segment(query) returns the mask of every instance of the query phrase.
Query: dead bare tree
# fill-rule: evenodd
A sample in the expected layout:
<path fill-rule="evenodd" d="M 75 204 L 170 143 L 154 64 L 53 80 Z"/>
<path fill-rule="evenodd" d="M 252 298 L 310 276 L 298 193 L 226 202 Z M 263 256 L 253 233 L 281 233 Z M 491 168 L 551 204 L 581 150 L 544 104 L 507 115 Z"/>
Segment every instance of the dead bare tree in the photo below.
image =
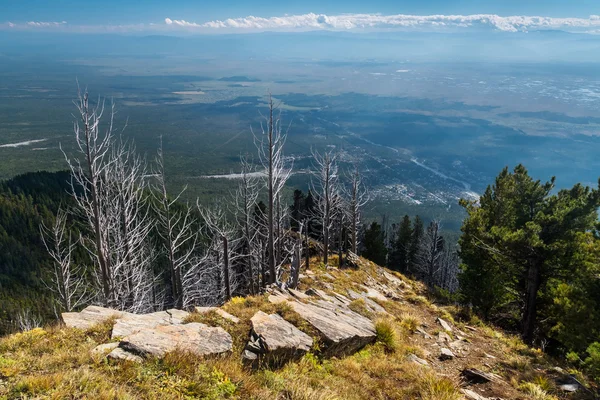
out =
<path fill-rule="evenodd" d="M 111 291 L 113 297 L 112 302 L 120 309 L 132 312 L 141 312 L 152 311 L 154 307 L 152 297 L 155 278 L 151 266 L 156 254 L 149 242 L 149 235 L 154 226 L 154 221 L 150 216 L 146 193 L 146 165 L 142 158 L 137 155 L 134 146 L 118 140 L 114 143 L 108 165 L 104 170 L 102 195 L 105 207 L 102 211 L 108 221 L 108 235 L 110 266 L 109 272 L 112 283 Z"/>
<path fill-rule="evenodd" d="M 328 260 L 330 240 L 330 231 L 334 223 L 336 217 L 335 212 L 337 208 L 337 204 L 341 199 L 338 190 L 338 174 L 337 155 L 330 151 L 321 154 L 313 150 L 313 175 L 315 178 L 311 183 L 313 193 L 315 193 L 317 198 L 317 218 L 321 227 L 321 233 L 323 245 L 323 261 L 326 266 L 328 264 Z"/>
<path fill-rule="evenodd" d="M 277 233 L 277 203 L 281 193 L 291 173 L 291 167 L 286 165 L 286 160 L 284 159 L 283 150 L 287 134 L 282 132 L 280 117 L 274 115 L 277 110 L 271 95 L 269 95 L 268 114 L 265 118 L 264 123 L 261 123 L 261 130 L 262 134 L 260 136 L 254 135 L 255 144 L 258 150 L 259 158 L 267 175 L 266 186 L 268 194 L 267 211 L 267 258 L 269 277 L 269 283 L 275 283 L 276 279 L 277 259 L 276 251 Z"/>
<path fill-rule="evenodd" d="M 438 280 L 438 275 L 443 265 L 444 253 L 444 239 L 441 233 L 441 222 L 438 220 L 432 220 L 427 228 L 419 246 L 418 263 L 418 274 L 420 274 L 427 285 L 431 287 L 434 287 Z"/>
<path fill-rule="evenodd" d="M 165 167 L 162 143 L 162 137 L 155 163 L 155 169 L 154 173 L 155 181 L 152 192 L 155 200 L 153 204 L 155 213 L 157 217 L 157 228 L 163 244 L 163 250 L 166 256 L 168 272 L 171 286 L 172 305 L 179 309 L 183 309 L 184 298 L 183 277 L 187 270 L 195 268 L 198 258 L 194 256 L 197 246 L 198 236 L 194 229 L 195 220 L 192 215 L 191 209 L 187 204 L 182 212 L 177 206 L 177 203 L 186 189 L 185 187 L 175 198 L 169 198 L 166 187 Z"/>
<path fill-rule="evenodd" d="M 67 213 L 59 207 L 54 224 L 50 228 L 43 224 L 40 227 L 41 235 L 43 243 L 48 253 L 53 261 L 53 271 L 50 282 L 44 284 L 55 294 L 58 305 L 63 311 L 70 312 L 82 305 L 88 303 L 91 299 L 93 294 L 85 278 L 82 266 L 74 263 L 73 258 L 73 254 L 76 249 L 79 239 L 72 239 L 71 233 L 67 227 Z"/>
<path fill-rule="evenodd" d="M 90 243 L 87 247 L 98 268 L 99 281 L 102 291 L 102 303 L 106 306 L 111 306 L 112 295 L 111 290 L 112 284 L 110 271 L 112 267 L 108 255 L 108 222 L 106 216 L 100 211 L 106 207 L 100 194 L 102 190 L 104 172 L 108 164 L 107 160 L 113 140 L 114 103 L 111 107 L 106 127 L 101 128 L 105 113 L 105 101 L 101 99 L 94 105 L 90 104 L 88 92 L 78 91 L 78 97 L 75 103 L 78 113 L 73 124 L 77 151 L 80 158 L 71 158 L 64 152 L 65 157 L 72 173 L 71 192 L 89 227 L 91 234 Z"/>
<path fill-rule="evenodd" d="M 241 255 L 244 263 L 247 270 L 249 290 L 251 294 L 256 294 L 259 290 L 257 279 L 258 271 L 254 268 L 259 266 L 260 261 L 259 256 L 261 249 L 259 238 L 260 233 L 253 221 L 255 209 L 259 193 L 259 180 L 256 176 L 252 163 L 247 156 L 240 157 L 241 173 L 241 178 L 237 189 L 234 195 L 234 210 L 236 221 L 241 231 Z"/>
<path fill-rule="evenodd" d="M 210 242 L 205 259 L 207 262 L 222 265 L 220 276 L 218 280 L 219 287 L 214 291 L 217 298 L 224 296 L 223 300 L 226 301 L 230 299 L 232 294 L 237 288 L 239 281 L 237 276 L 232 276 L 231 266 L 238 256 L 233 250 L 238 241 L 235 226 L 229 222 L 223 209 L 217 205 L 211 208 L 202 207 L 197 203 L 198 208 L 201 214 L 204 223 L 206 236 Z"/>
<path fill-rule="evenodd" d="M 355 254 L 357 254 L 358 246 L 358 232 L 361 222 L 361 210 L 366 205 L 369 200 L 367 191 L 357 164 L 355 164 L 354 169 L 347 174 L 347 180 L 350 184 L 344 188 L 346 200 L 348 207 L 347 211 L 350 224 L 350 231 L 351 251 Z"/>
<path fill-rule="evenodd" d="M 155 280 L 151 266 L 154 253 L 147 240 L 154 221 L 149 216 L 144 194 L 145 162 L 135 154 L 135 147 L 115 138 L 113 124 L 115 111 L 112 104 L 110 114 L 103 130 L 101 126 L 105 114 L 104 100 L 99 99 L 95 105 L 90 104 L 88 93 L 79 92 L 77 105 L 78 115 L 73 125 L 79 157 L 70 158 L 65 152 L 65 157 L 72 172 L 71 190 L 79 210 L 88 226 L 89 235 L 81 241 L 94 262 L 94 274 L 100 288 L 99 301 L 104 305 L 133 312 L 145 312 L 154 308 L 153 299 Z"/>

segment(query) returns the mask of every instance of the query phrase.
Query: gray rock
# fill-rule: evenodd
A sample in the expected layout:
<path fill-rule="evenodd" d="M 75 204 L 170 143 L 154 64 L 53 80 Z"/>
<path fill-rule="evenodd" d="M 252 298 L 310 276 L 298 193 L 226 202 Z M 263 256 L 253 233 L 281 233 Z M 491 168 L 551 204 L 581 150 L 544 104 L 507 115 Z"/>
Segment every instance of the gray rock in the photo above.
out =
<path fill-rule="evenodd" d="M 330 355 L 342 355 L 351 354 L 368 344 L 374 342 L 376 338 L 375 326 L 371 320 L 356 313 L 344 306 L 340 306 L 324 300 L 320 300 L 314 303 L 306 304 L 294 301 L 289 303 L 294 310 L 320 333 L 326 345 L 325 354 Z"/>
<path fill-rule="evenodd" d="M 441 348 L 439 359 L 443 361 L 446 360 L 451 360 L 455 358 L 455 356 L 453 353 L 453 352 L 446 348 Z"/>
<path fill-rule="evenodd" d="M 221 317 L 230 321 L 236 324 L 240 322 L 239 318 L 225 311 L 218 307 L 195 307 L 195 311 L 198 313 L 203 314 L 211 312 L 215 312 L 217 314 Z"/>
<path fill-rule="evenodd" d="M 178 324 L 182 324 L 184 319 L 190 314 L 184 311 L 172 309 L 171 310 L 163 311 L 140 315 L 127 313 L 118 318 L 113 328 L 111 338 L 124 337 L 145 329 L 155 328 L 159 326 L 164 326 Z"/>
<path fill-rule="evenodd" d="M 91 328 L 112 318 L 117 318 L 126 315 L 134 315 L 131 314 L 107 308 L 96 306 L 89 306 L 80 312 L 70 312 L 62 313 L 62 318 L 66 326 L 85 330 Z"/>
<path fill-rule="evenodd" d="M 122 339 L 120 346 L 123 349 L 137 355 L 149 355 L 161 357 L 167 353 L 177 350 L 188 352 L 201 356 L 206 355 L 219 354 L 231 351 L 232 347 L 232 338 L 226 331 L 219 327 L 209 327 L 203 324 L 197 323 L 190 323 L 182 325 L 174 325 L 158 326 L 154 328 L 145 328 Z"/>
<path fill-rule="evenodd" d="M 91 350 L 91 354 L 94 355 L 105 355 L 110 352 L 112 351 L 119 346 L 119 342 L 113 342 L 115 343 L 111 343 L 101 344 Z"/>
<path fill-rule="evenodd" d="M 143 362 L 143 358 L 137 355 L 130 353 L 119 347 L 117 347 L 111 351 L 107 356 L 107 358 L 115 360 L 122 360 L 139 363 Z"/>
<path fill-rule="evenodd" d="M 453 330 L 449 323 L 444 320 L 441 318 L 437 318 L 437 320 L 436 320 L 442 327 L 445 331 L 452 332 Z"/>
<path fill-rule="evenodd" d="M 289 361 L 298 359 L 311 349 L 313 342 L 312 338 L 278 315 L 274 314 L 269 315 L 259 310 L 251 319 L 252 327 L 250 338 L 244 353 L 244 358 L 252 362 L 264 363 L 271 366 L 279 366 L 284 364 Z"/>
<path fill-rule="evenodd" d="M 429 365 L 427 361 L 413 354 L 409 354 L 407 357 L 407 361 L 408 360 L 421 365 L 427 366 Z"/>
<path fill-rule="evenodd" d="M 487 373 L 483 371 L 479 370 L 475 368 L 468 368 L 461 371 L 461 376 L 465 378 L 465 380 L 471 383 L 480 384 L 491 382 L 500 382 L 503 380 L 499 376 L 491 373 Z"/>

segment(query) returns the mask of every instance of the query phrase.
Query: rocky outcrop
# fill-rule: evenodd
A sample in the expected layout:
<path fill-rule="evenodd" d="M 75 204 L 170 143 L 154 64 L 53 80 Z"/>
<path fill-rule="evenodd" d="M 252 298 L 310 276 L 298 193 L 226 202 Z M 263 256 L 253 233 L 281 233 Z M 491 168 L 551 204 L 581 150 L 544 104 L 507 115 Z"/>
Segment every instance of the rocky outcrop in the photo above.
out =
<path fill-rule="evenodd" d="M 89 306 L 80 312 L 68 312 L 62 313 L 62 319 L 67 327 L 82 329 L 84 330 L 89 329 L 101 323 L 103 323 L 113 318 L 119 318 L 125 315 L 134 315 L 132 314 L 123 312 L 108 308 L 96 306 Z"/>
<path fill-rule="evenodd" d="M 140 330 L 122 339 L 119 347 L 130 353 L 137 355 L 162 357 L 167 353 L 177 350 L 192 353 L 199 356 L 221 354 L 232 350 L 232 338 L 225 330 L 219 327 L 209 327 L 200 323 L 188 323 L 190 324 L 160 326 Z"/>
<path fill-rule="evenodd" d="M 155 328 L 159 326 L 165 326 L 177 324 L 182 324 L 184 320 L 189 314 L 188 312 L 174 309 L 146 314 L 134 314 L 126 313 L 117 319 L 112 331 L 112 338 L 123 337 L 133 334 L 142 330 Z"/>
<path fill-rule="evenodd" d="M 251 362 L 254 366 L 265 365 L 278 367 L 292 360 L 296 360 L 309 351 L 313 343 L 313 339 L 277 314 L 273 314 L 269 315 L 259 310 L 251 319 L 252 329 L 250 335 L 250 339 L 246 347 L 243 355 L 245 360 Z"/>
<path fill-rule="evenodd" d="M 338 356 L 350 354 L 375 341 L 376 337 L 375 327 L 371 320 L 347 308 L 352 301 L 348 298 L 337 293 L 328 294 L 321 290 L 313 288 L 306 291 L 305 295 L 309 297 L 301 302 L 286 293 L 276 290 L 269 295 L 269 301 L 275 304 L 286 302 L 307 322 L 318 331 L 324 343 L 324 354 L 330 356 Z"/>

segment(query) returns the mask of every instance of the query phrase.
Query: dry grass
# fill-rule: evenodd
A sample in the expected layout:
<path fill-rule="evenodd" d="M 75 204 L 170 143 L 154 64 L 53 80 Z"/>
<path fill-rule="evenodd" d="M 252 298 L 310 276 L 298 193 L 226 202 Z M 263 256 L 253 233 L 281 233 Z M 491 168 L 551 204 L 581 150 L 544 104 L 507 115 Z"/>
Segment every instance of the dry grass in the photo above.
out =
<path fill-rule="evenodd" d="M 186 322 L 200 322 L 213 326 L 221 326 L 233 336 L 234 346 L 232 353 L 221 357 L 202 358 L 179 352 L 170 353 L 162 359 L 149 359 L 141 364 L 108 361 L 99 357 L 91 357 L 90 352 L 96 345 L 110 341 L 111 322 L 86 331 L 54 327 L 29 331 L 0 339 L 0 400 L 22 398 L 159 399 L 163 400 L 195 398 L 209 399 L 304 400 L 393 400 L 398 399 L 461 400 L 458 360 L 442 364 L 431 363 L 427 368 L 406 359 L 409 353 L 431 360 L 426 351 L 433 342 L 412 333 L 422 325 L 433 335 L 437 327 L 434 320 L 438 315 L 452 322 L 459 309 L 436 307 L 429 302 L 423 285 L 408 280 L 400 274 L 390 272 L 409 285 L 401 290 L 405 301 L 384 301 L 380 303 L 390 315 L 376 319 L 377 342 L 348 357 L 328 359 L 319 354 L 319 340 L 313 350 L 301 359 L 273 370 L 266 369 L 252 370 L 241 362 L 241 353 L 248 338 L 251 317 L 259 310 L 269 313 L 277 313 L 314 338 L 319 339 L 319 334 L 286 304 L 270 304 L 266 295 L 232 299 L 222 308 L 240 319 L 240 323 L 235 324 L 213 312 L 204 314 L 192 313 Z M 536 350 L 530 349 L 514 336 L 504 334 L 472 318 L 469 323 L 478 327 L 471 346 L 488 346 L 477 353 L 492 351 L 505 356 L 494 361 L 494 370 L 515 386 L 507 385 L 506 392 L 494 393 L 496 397 L 553 400 L 555 389 L 551 380 L 545 378 L 543 368 L 549 368 L 550 362 Z M 360 269 L 327 269 L 315 259 L 311 259 L 311 270 L 319 274 L 326 272 L 334 276 L 333 290 L 341 294 L 375 279 L 385 284 L 380 268 L 362 259 Z M 349 308 L 370 318 L 375 318 L 366 308 L 364 300 L 355 300 Z M 308 285 L 330 291 L 319 278 L 303 281 L 300 288 L 307 289 Z M 492 361 L 485 359 L 472 365 L 483 369 L 483 364 Z"/>

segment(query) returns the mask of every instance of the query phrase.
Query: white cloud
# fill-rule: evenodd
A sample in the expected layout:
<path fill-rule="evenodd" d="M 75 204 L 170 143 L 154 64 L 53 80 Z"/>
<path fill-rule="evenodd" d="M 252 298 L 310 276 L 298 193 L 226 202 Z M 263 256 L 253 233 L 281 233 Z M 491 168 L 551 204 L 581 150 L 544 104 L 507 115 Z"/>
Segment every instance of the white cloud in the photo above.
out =
<path fill-rule="evenodd" d="M 184 20 L 172 20 L 169 18 L 165 18 L 165 23 L 168 25 L 173 25 L 183 27 L 201 27 L 201 25 L 195 23 L 191 23 Z"/>
<path fill-rule="evenodd" d="M 155 32 L 184 30 L 182 31 L 204 32 L 225 31 L 251 32 L 272 30 L 281 31 L 332 30 L 336 31 L 355 30 L 359 31 L 396 30 L 418 31 L 463 30 L 470 28 L 485 28 L 508 32 L 524 32 L 543 29 L 560 29 L 571 32 L 600 33 L 600 15 L 591 15 L 587 18 L 557 18 L 537 16 L 502 16 L 491 14 L 457 15 L 416 15 L 348 14 L 330 15 L 309 13 L 300 15 L 286 15 L 266 18 L 253 16 L 201 22 L 196 22 L 180 19 L 165 18 L 163 23 L 148 23 L 124 25 L 77 25 L 69 24 L 65 21 L 57 22 L 36 21 L 22 22 L 8 22 L 0 23 L 0 29 L 33 30 L 45 30 L 50 29 L 71 32 L 101 33 L 106 32 Z"/>
<path fill-rule="evenodd" d="M 546 29 L 585 30 L 600 27 L 600 16 L 593 15 L 588 18 L 558 18 L 535 16 L 510 16 L 504 17 L 491 14 L 459 15 L 429 15 L 425 16 L 413 15 L 350 14 L 330 15 L 309 13 L 301 15 L 289 15 L 267 18 L 251 16 L 231 19 L 209 21 L 201 24 L 166 18 L 165 22 L 169 25 L 190 28 L 242 30 L 307 30 L 320 29 L 337 30 L 424 29 L 487 27 L 507 32 L 524 32 L 537 29 Z"/>
<path fill-rule="evenodd" d="M 44 22 L 31 21 L 27 22 L 27 25 L 31 27 L 41 27 L 45 28 L 50 27 L 59 27 L 63 25 L 66 25 L 67 23 L 66 21 L 56 22 Z"/>

